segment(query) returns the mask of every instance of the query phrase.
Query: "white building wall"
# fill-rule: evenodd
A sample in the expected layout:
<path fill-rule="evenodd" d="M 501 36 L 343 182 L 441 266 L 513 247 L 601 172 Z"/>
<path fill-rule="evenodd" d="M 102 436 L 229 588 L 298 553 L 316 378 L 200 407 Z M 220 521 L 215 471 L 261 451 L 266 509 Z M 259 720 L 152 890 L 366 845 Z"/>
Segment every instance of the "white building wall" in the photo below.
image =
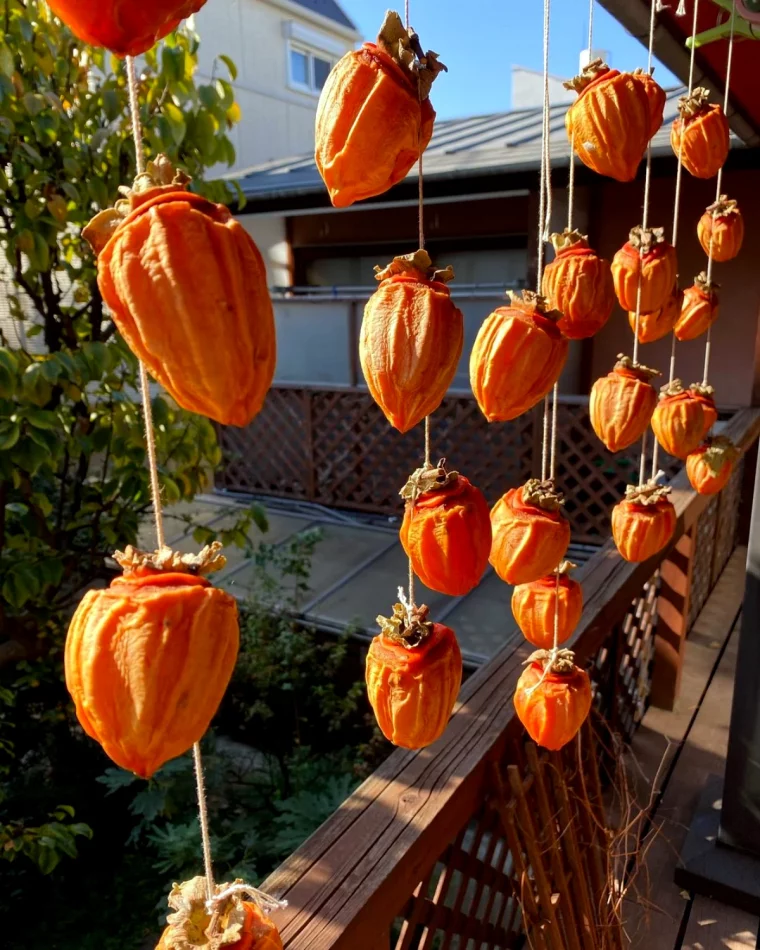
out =
<path fill-rule="evenodd" d="M 287 287 L 291 285 L 290 262 L 290 252 L 287 237 L 285 216 L 267 215 L 243 214 L 237 218 L 256 243 L 264 259 L 267 271 L 268 287 Z"/>
<path fill-rule="evenodd" d="M 226 77 L 227 71 L 223 63 L 214 62 L 220 53 L 229 56 L 238 68 L 237 80 L 233 83 L 241 112 L 241 121 L 230 133 L 237 155 L 233 172 L 277 158 L 307 153 L 313 149 L 318 90 L 306 90 L 294 81 L 290 69 L 290 47 L 294 45 L 333 63 L 358 43 L 358 34 L 289 0 L 215 0 L 204 6 L 194 18 L 195 27 L 201 37 L 199 60 L 199 81 L 208 82 L 215 73 Z"/>

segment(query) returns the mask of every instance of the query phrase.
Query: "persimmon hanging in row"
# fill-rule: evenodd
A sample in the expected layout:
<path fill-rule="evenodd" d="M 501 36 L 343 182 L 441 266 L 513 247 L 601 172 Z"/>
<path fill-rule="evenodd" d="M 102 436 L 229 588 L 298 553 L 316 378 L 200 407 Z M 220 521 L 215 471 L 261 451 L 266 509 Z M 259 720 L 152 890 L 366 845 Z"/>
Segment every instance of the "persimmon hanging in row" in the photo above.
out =
<path fill-rule="evenodd" d="M 638 441 L 648 429 L 657 401 L 657 393 L 651 383 L 653 376 L 660 375 L 658 371 L 634 362 L 628 357 L 620 354 L 612 372 L 594 382 L 590 396 L 589 409 L 591 425 L 597 436 L 612 453 L 626 448 Z"/>
<path fill-rule="evenodd" d="M 397 13 L 388 11 L 375 43 L 366 43 L 358 50 L 347 53 L 330 72 L 319 99 L 315 133 L 315 156 L 318 169 L 326 185 L 334 207 L 346 207 L 357 201 L 384 193 L 405 177 L 427 147 L 433 132 L 435 113 L 428 97 L 435 77 L 445 68 L 434 52 L 423 53 L 416 35 L 406 29 Z"/>
<path fill-rule="evenodd" d="M 198 555 L 182 555 L 165 548 L 151 555 L 129 547 L 113 555 L 124 571 L 108 588 L 86 592 L 72 619 L 65 644 L 65 678 L 79 721 L 86 734 L 98 741 L 114 763 L 147 779 L 162 765 L 192 747 L 205 733 L 229 683 L 237 657 L 239 638 L 236 600 L 226 592 L 211 586 L 205 575 L 222 568 L 225 562 L 217 541 Z"/>
<path fill-rule="evenodd" d="M 578 92 L 578 98 L 567 111 L 565 121 L 568 137 L 575 152 L 587 167 L 600 174 L 625 182 L 633 180 L 650 140 L 662 125 L 666 97 L 664 92 L 651 76 L 639 71 L 633 73 L 614 70 L 600 60 L 594 60 L 565 87 Z"/>
<path fill-rule="evenodd" d="M 175 170 L 166 156 L 159 156 L 136 181 L 126 197 L 112 209 L 98 213 L 82 232 L 98 256 L 98 286 L 113 319 L 128 346 L 180 406 L 228 425 L 245 426 L 259 412 L 272 382 L 276 360 L 275 324 L 263 259 L 253 240 L 226 206 L 215 204 L 188 190 L 189 177 Z M 208 346 L 208 334 L 213 334 L 214 346 Z"/>
<path fill-rule="evenodd" d="M 730 146 L 728 122 L 721 105 L 709 103 L 709 91 L 702 87 L 698 87 L 678 101 L 679 117 L 675 119 L 671 131 L 671 147 L 683 166 L 692 176 L 702 179 L 713 178 L 724 164 L 728 156 Z"/>
<path fill-rule="evenodd" d="M 583 606 L 582 586 L 568 574 L 575 565 L 568 561 L 563 561 L 554 572 L 531 582 L 516 585 L 513 591 L 511 605 L 514 617 L 525 639 L 537 648 L 550 650 L 556 637 L 557 644 L 564 644 L 573 633 L 581 617 Z"/>
<path fill-rule="evenodd" d="M 673 537 L 677 520 L 675 510 L 668 496 L 671 490 L 669 486 L 662 486 L 652 481 L 642 485 L 627 487 L 625 499 L 618 503 L 613 509 L 611 522 L 613 539 L 620 554 L 627 561 L 637 563 L 646 561 L 662 550 Z"/>

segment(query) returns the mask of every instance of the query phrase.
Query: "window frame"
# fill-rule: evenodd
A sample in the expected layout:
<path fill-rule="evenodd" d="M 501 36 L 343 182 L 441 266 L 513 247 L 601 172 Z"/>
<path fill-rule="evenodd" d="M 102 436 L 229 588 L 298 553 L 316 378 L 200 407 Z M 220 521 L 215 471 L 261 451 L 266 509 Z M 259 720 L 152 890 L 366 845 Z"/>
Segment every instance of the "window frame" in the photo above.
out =
<path fill-rule="evenodd" d="M 317 88 L 315 76 L 315 57 L 329 64 L 328 76 L 336 63 L 335 57 L 327 51 L 315 48 L 299 40 L 287 39 L 287 58 L 288 86 L 295 91 L 315 97 L 319 97 L 322 88 Z M 295 78 L 293 72 L 293 63 L 292 58 L 294 52 L 306 56 L 308 84 L 304 84 Z"/>

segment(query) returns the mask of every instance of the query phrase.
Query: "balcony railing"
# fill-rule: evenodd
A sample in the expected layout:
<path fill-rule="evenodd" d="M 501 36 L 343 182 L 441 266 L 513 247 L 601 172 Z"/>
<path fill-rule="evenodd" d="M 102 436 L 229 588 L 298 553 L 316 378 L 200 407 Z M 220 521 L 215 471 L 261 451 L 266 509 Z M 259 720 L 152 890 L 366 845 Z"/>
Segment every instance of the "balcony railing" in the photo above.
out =
<path fill-rule="evenodd" d="M 650 699 L 669 708 L 676 697 L 689 616 L 720 574 L 735 544 L 743 471 L 738 463 L 731 482 L 714 500 L 693 493 L 682 470 L 672 481 L 678 525 L 670 548 L 643 565 L 623 562 L 609 540 L 580 571 L 585 603 L 583 616 L 570 644 L 578 662 L 589 669 L 595 688 L 595 728 L 585 727 L 580 742 L 557 754 L 539 756 L 531 745 L 525 748 L 510 699 L 529 648 L 509 644 L 467 681 L 446 735 L 431 748 L 415 753 L 398 750 L 264 884 L 269 891 L 289 901 L 277 918 L 287 950 L 455 950 L 518 947 L 526 930 L 532 946 L 542 950 L 623 947 L 619 925 L 605 917 L 605 841 L 597 764 L 605 758 L 600 726 L 630 738 Z M 744 454 L 753 448 L 760 433 L 760 410 L 741 410 L 724 429 Z"/>

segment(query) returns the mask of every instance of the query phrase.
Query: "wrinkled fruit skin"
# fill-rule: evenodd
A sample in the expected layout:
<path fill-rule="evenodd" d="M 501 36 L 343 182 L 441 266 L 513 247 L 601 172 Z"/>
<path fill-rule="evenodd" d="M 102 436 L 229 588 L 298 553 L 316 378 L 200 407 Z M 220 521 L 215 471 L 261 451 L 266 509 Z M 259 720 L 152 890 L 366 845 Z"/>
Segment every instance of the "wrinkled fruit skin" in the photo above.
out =
<path fill-rule="evenodd" d="M 321 93 L 316 118 L 316 163 L 335 207 L 346 207 L 359 200 L 382 194 L 404 178 L 430 142 L 436 113 L 427 97 L 420 103 L 416 82 L 404 73 L 391 57 L 373 43 L 365 43 L 360 50 L 347 53 L 332 70 Z"/>
<path fill-rule="evenodd" d="M 705 446 L 701 447 L 687 457 L 686 464 L 687 476 L 693 489 L 702 495 L 714 495 L 721 491 L 729 481 L 733 470 L 733 463 L 726 460 L 718 475 L 716 475 L 702 457 Z"/>
<path fill-rule="evenodd" d="M 612 271 L 616 294 L 623 310 L 636 312 L 639 276 L 641 268 L 641 294 L 640 313 L 651 313 L 665 306 L 673 291 L 677 274 L 677 260 L 675 248 L 666 242 L 658 244 L 641 257 L 638 249 L 628 242 L 613 257 Z"/>
<path fill-rule="evenodd" d="M 442 489 L 422 494 L 413 505 L 407 501 L 400 537 L 405 551 L 411 560 L 415 573 L 427 588 L 452 596 L 464 595 L 477 586 L 488 564 L 492 539 L 489 507 L 483 494 L 460 474 L 456 481 Z"/>
<path fill-rule="evenodd" d="M 283 950 L 283 944 L 276 926 L 260 909 L 257 905 L 251 902 L 245 902 L 241 905 L 245 908 L 246 917 L 243 925 L 241 938 L 236 942 L 224 945 L 226 950 Z M 171 929 L 167 927 L 154 950 L 171 950 L 171 945 L 168 941 Z"/>
<path fill-rule="evenodd" d="M 236 600 L 204 579 L 187 574 L 149 572 L 116 578 L 107 589 L 86 592 L 72 619 L 65 644 L 65 682 L 75 704 L 77 717 L 86 734 L 97 741 L 116 764 L 147 779 L 163 764 L 185 752 L 204 735 L 221 701 L 235 665 L 239 642 Z"/>
<path fill-rule="evenodd" d="M 387 739 L 395 745 L 412 750 L 429 746 L 443 735 L 449 720 L 461 685 L 462 673 L 462 657 L 454 631 L 441 624 L 434 624 L 432 634 L 417 648 L 409 649 L 380 633 L 371 643 L 366 662 L 366 678 L 368 697 L 381 730 Z"/>
<path fill-rule="evenodd" d="M 651 140 L 661 127 L 663 122 L 664 110 L 667 99 L 667 95 L 665 91 L 650 74 L 643 72 L 635 74 L 644 87 L 649 102 L 650 112 L 650 120 L 649 139 Z"/>
<path fill-rule="evenodd" d="M 479 330 L 470 358 L 470 378 L 472 390 L 481 410 L 489 422 L 513 420 L 538 404 L 553 387 L 559 378 L 567 360 L 569 344 L 554 322 L 538 313 L 531 314 L 519 306 L 500 307 L 488 316 Z"/>
<path fill-rule="evenodd" d="M 633 180 L 646 149 L 654 121 L 650 111 L 649 97 L 643 83 L 634 74 L 608 70 L 590 82 L 567 111 L 565 120 L 568 137 L 574 149 L 585 165 L 597 173 L 624 182 Z"/>
<path fill-rule="evenodd" d="M 669 500 L 664 499 L 650 506 L 624 500 L 617 504 L 612 510 L 612 534 L 619 552 L 625 560 L 634 563 L 644 562 L 662 550 L 672 538 L 675 528 L 677 519 L 674 507 Z"/>
<path fill-rule="evenodd" d="M 408 431 L 437 409 L 454 379 L 463 346 L 463 316 L 451 300 L 449 289 L 444 283 L 425 279 L 421 273 L 414 277 L 397 275 L 382 281 L 366 305 L 360 336 L 360 361 L 369 390 L 391 425 L 403 433 Z"/>
<path fill-rule="evenodd" d="M 228 425 L 246 426 L 260 410 L 273 379 L 276 359 L 275 325 L 263 259 L 251 237 L 226 208 L 186 191 L 173 191 L 145 199 L 121 224 L 98 256 L 98 284 L 117 327 L 130 348 L 181 407 Z"/>
<path fill-rule="evenodd" d="M 719 315 L 718 295 L 714 292 L 706 292 L 695 284 L 685 290 L 680 314 L 674 329 L 676 338 L 681 342 L 696 339 L 704 333 L 715 323 Z"/>
<path fill-rule="evenodd" d="M 91 45 L 104 47 L 122 57 L 129 55 L 137 56 L 147 51 L 160 39 L 177 28 L 182 20 L 200 10 L 207 0 L 151 0 L 147 2 L 136 2 L 132 0 L 47 0 L 54 14 L 64 21 L 76 36 Z"/>
<path fill-rule="evenodd" d="M 649 382 L 636 376 L 634 371 L 616 368 L 612 372 L 596 381 L 591 390 L 589 408 L 591 424 L 597 436 L 611 452 L 617 452 L 633 444 L 641 438 L 648 427 L 658 399 L 657 392 Z"/>
<path fill-rule="evenodd" d="M 703 421 L 704 425 L 702 437 L 704 439 L 718 419 L 718 413 L 715 402 L 713 397 L 690 390 L 693 398 L 699 401 L 702 406 L 703 412 Z"/>
<path fill-rule="evenodd" d="M 639 318 L 639 327 L 638 338 L 640 343 L 645 344 L 654 342 L 670 334 L 673 330 L 681 311 L 683 295 L 676 287 L 667 300 L 664 306 L 650 313 L 640 313 Z M 636 311 L 629 311 L 628 315 L 630 328 L 635 334 L 636 322 Z"/>
<path fill-rule="evenodd" d="M 556 752 L 574 739 L 590 711 L 592 700 L 591 684 L 587 673 L 576 666 L 571 674 L 548 673 L 542 683 L 543 669 L 541 664 L 535 662 L 528 665 L 518 680 L 514 698 L 514 704 L 518 717 L 533 741 L 542 747 Z"/>
<path fill-rule="evenodd" d="M 567 641 L 575 629 L 581 617 L 583 606 L 583 598 L 581 584 L 564 574 L 560 576 L 558 590 L 556 575 L 552 574 L 530 583 L 517 585 L 514 589 L 511 602 L 513 615 L 526 640 L 540 649 L 550 650 L 554 644 L 555 608 L 557 616 L 557 643 L 561 644 Z"/>
<path fill-rule="evenodd" d="M 688 391 L 661 398 L 652 416 L 651 425 L 656 438 L 664 450 L 675 457 L 685 460 L 687 456 L 699 446 L 703 438 L 705 430 L 705 422 L 702 402 Z"/>
<path fill-rule="evenodd" d="M 587 338 L 597 333 L 607 322 L 615 305 L 615 295 L 609 262 L 597 255 L 583 240 L 559 251 L 554 260 L 545 268 L 541 291 L 553 307 L 564 315 L 557 325 L 566 338 L 574 340 Z"/>
<path fill-rule="evenodd" d="M 495 505 L 491 513 L 493 539 L 490 562 L 501 579 L 509 584 L 516 585 L 532 582 L 552 572 L 562 561 L 569 545 L 571 532 L 569 523 L 560 511 L 550 511 L 523 501 L 522 487 L 509 490 Z"/>
<path fill-rule="evenodd" d="M 681 157 L 681 164 L 692 176 L 702 179 L 708 179 L 714 177 L 726 161 L 729 151 L 729 126 L 721 105 L 711 104 L 705 111 L 690 118 L 676 118 L 671 129 L 671 145 L 675 155 Z"/>
<path fill-rule="evenodd" d="M 739 254 L 744 240 L 745 226 L 742 214 L 738 212 L 715 217 L 709 212 L 704 212 L 698 223 L 698 237 L 704 252 L 718 262 L 726 262 L 734 258 Z"/>

